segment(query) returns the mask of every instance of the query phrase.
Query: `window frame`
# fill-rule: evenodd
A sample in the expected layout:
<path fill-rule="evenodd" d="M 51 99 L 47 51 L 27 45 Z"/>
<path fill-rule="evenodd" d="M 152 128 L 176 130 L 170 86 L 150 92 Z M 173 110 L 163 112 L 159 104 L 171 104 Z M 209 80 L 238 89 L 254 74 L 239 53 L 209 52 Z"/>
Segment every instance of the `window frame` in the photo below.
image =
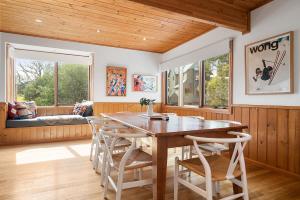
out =
<path fill-rule="evenodd" d="M 162 94 L 163 103 L 165 107 L 171 107 L 187 109 L 200 109 L 204 111 L 214 112 L 215 113 L 228 114 L 232 114 L 232 103 L 233 81 L 233 40 L 229 40 L 229 54 L 228 52 L 229 59 L 229 73 L 228 94 L 228 106 L 225 108 L 215 108 L 204 105 L 205 91 L 205 78 L 202 78 L 205 76 L 204 61 L 205 60 L 199 61 L 198 60 L 199 70 L 199 76 L 201 77 L 200 86 L 200 90 L 199 105 L 184 105 L 183 102 L 183 89 L 182 78 L 183 74 L 182 71 L 182 67 L 179 67 L 180 72 L 179 79 L 179 86 L 180 88 L 178 100 L 178 106 L 171 105 L 167 104 L 168 100 L 167 99 L 168 97 L 167 92 L 168 90 L 167 85 L 167 72 L 163 72 L 162 79 L 163 79 Z"/>
<path fill-rule="evenodd" d="M 74 106 L 74 104 L 59 104 L 58 101 L 58 61 L 55 61 L 54 64 L 54 103 L 55 104 L 46 106 L 42 105 L 37 107 L 65 107 Z M 91 100 L 93 97 L 93 92 L 92 94 L 93 88 L 93 78 L 92 74 L 93 74 L 94 59 L 94 55 L 92 54 L 91 53 L 92 60 L 92 64 L 90 65 L 88 65 L 88 99 L 86 100 Z M 13 91 L 13 100 L 16 101 L 17 97 L 17 92 L 15 74 L 15 58 L 11 58 L 12 62 L 11 60 L 12 63 L 10 67 L 12 68 L 12 73 L 13 81 L 11 82 Z"/>

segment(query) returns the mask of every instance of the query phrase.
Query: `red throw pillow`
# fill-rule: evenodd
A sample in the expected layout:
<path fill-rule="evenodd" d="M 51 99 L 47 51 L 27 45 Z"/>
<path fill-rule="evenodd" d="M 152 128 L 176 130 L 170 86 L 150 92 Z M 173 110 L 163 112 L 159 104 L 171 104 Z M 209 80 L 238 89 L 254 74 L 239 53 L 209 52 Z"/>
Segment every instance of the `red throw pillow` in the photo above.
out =
<path fill-rule="evenodd" d="M 17 118 L 17 111 L 15 103 L 8 103 L 8 114 L 7 112 L 8 116 L 8 119 L 12 120 L 16 118 Z"/>

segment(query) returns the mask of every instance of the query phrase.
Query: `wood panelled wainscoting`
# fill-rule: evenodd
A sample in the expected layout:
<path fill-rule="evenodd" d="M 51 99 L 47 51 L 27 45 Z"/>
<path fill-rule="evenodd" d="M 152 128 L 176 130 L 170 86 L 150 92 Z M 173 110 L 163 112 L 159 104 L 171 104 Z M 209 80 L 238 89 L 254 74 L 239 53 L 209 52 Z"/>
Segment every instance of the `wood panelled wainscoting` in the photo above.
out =
<path fill-rule="evenodd" d="M 236 105 L 232 107 L 232 115 L 225 112 L 215 112 L 215 110 L 205 109 L 186 108 L 169 106 L 165 106 L 158 103 L 154 106 L 155 112 L 171 112 L 180 115 L 197 115 L 205 117 L 207 119 L 226 119 L 239 121 L 249 126 L 249 131 L 253 137 L 251 141 L 245 149 L 245 155 L 250 159 L 257 162 L 298 175 L 300 177 L 300 107 L 272 106 L 258 106 Z M 79 139 L 92 137 L 88 125 L 54 126 L 26 128 L 17 128 L 5 129 L 6 111 L 6 103 L 0 103 L 0 144 L 21 144 L 47 142 L 55 141 Z M 126 111 L 135 112 L 145 111 L 145 107 L 141 109 L 139 103 L 125 102 L 94 102 L 94 115 L 98 115 L 103 112 L 107 113 L 122 112 Z M 38 109 L 39 115 L 69 114 L 73 107 L 43 107 Z"/>
<path fill-rule="evenodd" d="M 72 140 L 79 139 L 86 139 L 91 137 L 91 133 L 90 129 L 88 125 L 75 125 L 53 126 L 34 127 L 14 128 L 6 128 L 7 110 L 7 103 L 0 103 L 0 145 L 24 144 L 35 143 L 58 141 Z M 132 112 L 138 112 L 145 111 L 145 105 L 141 110 L 141 106 L 137 103 L 125 102 L 108 103 L 110 102 L 94 102 L 94 115 L 98 115 L 104 112 L 109 113 L 129 111 Z M 38 116 L 46 116 L 60 114 L 72 114 L 73 106 L 61 106 L 59 107 L 38 107 Z M 154 112 L 161 112 L 161 104 L 159 103 L 154 106 Z"/>
<path fill-rule="evenodd" d="M 300 107 L 274 106 L 259 106 L 237 105 L 232 107 L 232 114 L 220 113 L 214 113 L 208 109 L 203 109 L 187 108 L 168 106 L 162 106 L 162 111 L 176 113 L 179 115 L 199 115 L 205 117 L 205 119 L 225 119 L 238 121 L 249 126 L 249 130 L 245 130 L 250 132 L 253 138 L 245 148 L 245 156 L 251 160 L 298 175 L 300 175 Z"/>

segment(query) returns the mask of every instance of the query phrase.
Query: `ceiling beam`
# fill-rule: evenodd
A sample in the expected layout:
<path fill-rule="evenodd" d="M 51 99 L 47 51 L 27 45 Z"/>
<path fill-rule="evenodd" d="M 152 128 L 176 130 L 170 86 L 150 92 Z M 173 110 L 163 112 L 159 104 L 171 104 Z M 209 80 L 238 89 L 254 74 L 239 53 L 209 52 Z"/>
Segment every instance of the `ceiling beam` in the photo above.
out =
<path fill-rule="evenodd" d="M 250 15 L 249 11 L 240 8 L 231 4 L 220 3 L 214 0 L 128 0 L 130 1 L 138 3 L 156 8 L 165 10 L 179 14 L 183 17 L 191 18 L 196 21 L 202 22 L 216 26 L 228 28 L 239 31 L 243 33 L 246 33 L 250 31 Z"/>

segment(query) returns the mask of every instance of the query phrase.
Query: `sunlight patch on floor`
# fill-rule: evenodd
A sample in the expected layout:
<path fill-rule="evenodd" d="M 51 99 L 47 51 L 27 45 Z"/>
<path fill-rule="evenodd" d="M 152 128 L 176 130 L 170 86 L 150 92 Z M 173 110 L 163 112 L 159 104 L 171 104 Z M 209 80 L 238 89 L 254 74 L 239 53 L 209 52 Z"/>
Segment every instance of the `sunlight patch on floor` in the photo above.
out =
<path fill-rule="evenodd" d="M 70 148 L 80 156 L 89 156 L 90 152 L 90 146 L 92 145 L 88 144 L 80 144 L 76 145 L 72 145 L 68 146 Z"/>
<path fill-rule="evenodd" d="M 69 151 L 67 147 L 50 147 L 48 148 L 36 148 L 28 150 L 26 150 L 16 153 L 16 164 L 25 164 L 42 162 L 49 161 L 66 159 L 73 158 L 76 156 Z"/>

